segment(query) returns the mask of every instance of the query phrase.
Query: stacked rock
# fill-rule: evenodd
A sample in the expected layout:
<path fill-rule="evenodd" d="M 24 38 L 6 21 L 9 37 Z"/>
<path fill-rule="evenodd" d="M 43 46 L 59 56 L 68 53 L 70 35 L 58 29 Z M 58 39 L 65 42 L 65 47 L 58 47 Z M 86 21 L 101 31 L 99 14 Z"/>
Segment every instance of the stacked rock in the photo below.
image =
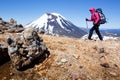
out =
<path fill-rule="evenodd" d="M 8 53 L 12 61 L 14 67 L 19 70 L 20 69 L 25 67 L 26 66 L 30 65 L 32 62 L 41 57 L 42 58 L 41 56 L 44 55 L 49 55 L 49 52 L 45 44 L 41 38 L 39 37 L 37 33 L 34 29 L 34 28 L 29 27 L 31 28 L 26 28 L 23 32 L 22 36 L 19 37 L 19 39 L 8 38 L 7 40 L 8 46 Z"/>
<path fill-rule="evenodd" d="M 8 22 L 4 21 L 1 17 L 0 20 L 0 33 L 2 33 L 6 31 L 11 33 L 16 32 L 17 33 L 18 32 L 22 32 L 24 29 L 22 25 L 21 24 L 17 24 L 17 20 L 16 22 L 12 17 L 10 20 L 10 22 Z"/>

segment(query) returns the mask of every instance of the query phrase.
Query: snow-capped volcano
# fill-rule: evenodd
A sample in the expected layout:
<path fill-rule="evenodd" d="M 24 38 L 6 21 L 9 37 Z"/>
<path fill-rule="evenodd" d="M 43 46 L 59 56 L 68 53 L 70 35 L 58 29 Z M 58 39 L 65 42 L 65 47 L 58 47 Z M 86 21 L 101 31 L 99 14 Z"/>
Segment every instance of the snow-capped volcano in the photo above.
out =
<path fill-rule="evenodd" d="M 78 38 L 84 35 L 85 34 L 87 33 L 76 26 L 68 20 L 61 15 L 56 13 L 47 13 L 45 14 L 44 14 L 39 18 L 31 23 L 25 26 L 26 27 L 31 27 L 29 26 L 36 28 L 36 29 L 41 31 L 41 30 L 48 34 L 57 35 L 62 35 L 72 37 L 77 37 Z"/>

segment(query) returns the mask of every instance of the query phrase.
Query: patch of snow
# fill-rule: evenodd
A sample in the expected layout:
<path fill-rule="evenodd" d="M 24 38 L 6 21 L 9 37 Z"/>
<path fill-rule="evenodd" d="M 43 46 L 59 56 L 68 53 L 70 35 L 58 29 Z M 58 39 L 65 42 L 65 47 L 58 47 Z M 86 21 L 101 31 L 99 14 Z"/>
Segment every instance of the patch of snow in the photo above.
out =
<path fill-rule="evenodd" d="M 103 36 L 103 40 L 118 40 L 119 38 L 119 37 L 107 36 Z M 91 38 L 94 40 L 99 40 L 99 38 L 97 34 L 93 34 Z M 88 34 L 87 34 L 85 35 L 80 39 L 88 39 Z"/>

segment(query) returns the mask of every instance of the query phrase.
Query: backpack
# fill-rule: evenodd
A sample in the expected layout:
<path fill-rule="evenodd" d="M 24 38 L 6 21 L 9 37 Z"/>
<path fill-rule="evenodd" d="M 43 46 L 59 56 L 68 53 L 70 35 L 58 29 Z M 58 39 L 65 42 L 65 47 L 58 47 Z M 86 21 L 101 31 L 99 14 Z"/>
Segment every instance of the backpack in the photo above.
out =
<path fill-rule="evenodd" d="M 107 22 L 106 19 L 105 15 L 103 13 L 101 8 L 97 8 L 99 9 L 96 9 L 96 12 L 99 14 L 100 18 L 100 22 L 98 23 L 102 24 L 105 24 Z"/>

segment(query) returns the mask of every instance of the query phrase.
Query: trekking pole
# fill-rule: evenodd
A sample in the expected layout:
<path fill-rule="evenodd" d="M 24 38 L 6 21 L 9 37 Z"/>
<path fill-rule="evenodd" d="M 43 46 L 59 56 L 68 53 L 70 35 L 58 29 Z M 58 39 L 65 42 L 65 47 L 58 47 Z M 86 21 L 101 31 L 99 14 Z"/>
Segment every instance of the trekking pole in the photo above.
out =
<path fill-rule="evenodd" d="M 88 24 L 86 20 L 86 26 L 88 30 Z"/>
<path fill-rule="evenodd" d="M 88 22 L 86 21 L 87 33 L 89 33 L 88 26 Z"/>

